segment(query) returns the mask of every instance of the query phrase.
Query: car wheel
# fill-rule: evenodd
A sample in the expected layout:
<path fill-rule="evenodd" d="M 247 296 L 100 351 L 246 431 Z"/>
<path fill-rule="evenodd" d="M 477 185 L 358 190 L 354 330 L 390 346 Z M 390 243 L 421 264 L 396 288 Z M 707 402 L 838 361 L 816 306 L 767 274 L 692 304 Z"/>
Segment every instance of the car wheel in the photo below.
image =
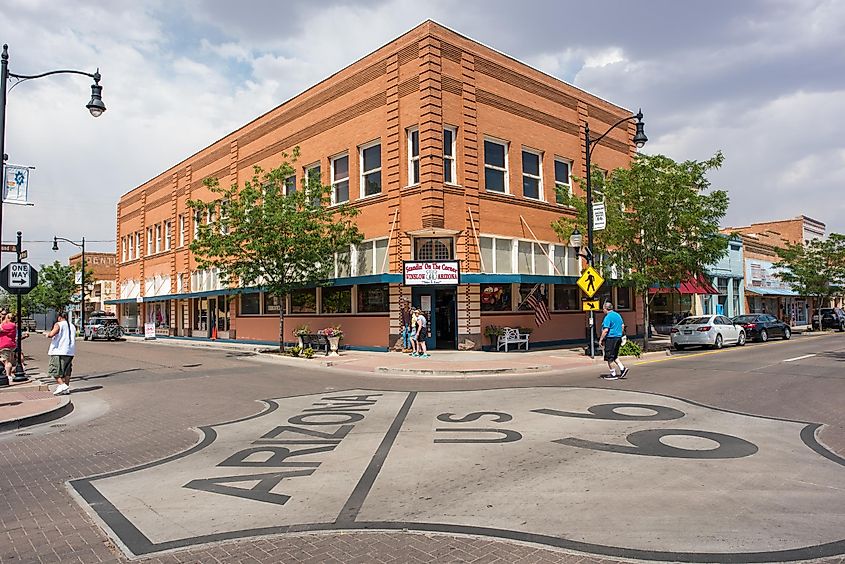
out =
<path fill-rule="evenodd" d="M 674 345 L 673 345 L 675 350 L 682 351 L 687 347 L 684 345 L 676 344 Z"/>
<path fill-rule="evenodd" d="M 744 346 L 746 343 L 746 339 L 745 332 L 741 331 L 739 334 L 737 342 L 737 346 Z"/>
<path fill-rule="evenodd" d="M 764 329 L 763 328 L 760 332 L 760 341 L 763 342 L 767 342 L 768 340 L 768 332 Z"/>
<path fill-rule="evenodd" d="M 784 340 L 789 340 L 791 337 L 791 331 L 789 328 L 785 328 L 784 330 L 783 337 Z"/>
<path fill-rule="evenodd" d="M 723 339 L 721 335 L 720 334 L 716 336 L 713 348 L 717 349 L 721 349 L 723 346 Z"/>

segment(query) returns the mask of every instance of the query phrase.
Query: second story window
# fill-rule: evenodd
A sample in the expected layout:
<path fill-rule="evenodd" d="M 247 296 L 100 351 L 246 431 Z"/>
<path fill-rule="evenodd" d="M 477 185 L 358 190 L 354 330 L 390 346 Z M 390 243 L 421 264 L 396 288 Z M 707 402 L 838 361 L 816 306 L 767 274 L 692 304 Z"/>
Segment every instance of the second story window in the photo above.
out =
<path fill-rule="evenodd" d="M 296 191 L 296 175 L 292 175 L 287 177 L 284 181 L 284 185 L 285 195 L 288 195 Z"/>
<path fill-rule="evenodd" d="M 572 195 L 571 176 L 571 164 L 569 161 L 559 158 L 555 158 L 554 165 L 555 178 L 556 198 L 556 203 L 562 203 L 564 194 Z"/>
<path fill-rule="evenodd" d="M 419 130 L 416 128 L 408 130 L 408 185 L 417 185 L 420 181 L 419 156 Z"/>
<path fill-rule="evenodd" d="M 455 127 L 444 127 L 443 138 L 444 179 L 445 184 L 457 184 L 456 159 L 456 143 L 457 131 Z"/>
<path fill-rule="evenodd" d="M 542 158 L 539 153 L 528 149 L 522 149 L 522 156 L 523 182 L 523 197 L 540 200 L 542 198 L 542 178 L 541 174 L 542 164 Z"/>
<path fill-rule="evenodd" d="M 123 237 L 121 238 L 122 258 L 122 262 L 126 262 L 127 258 L 127 237 Z"/>
<path fill-rule="evenodd" d="M 135 254 L 134 258 L 140 258 L 141 254 L 142 240 L 142 233 L 143 232 L 139 231 L 135 233 Z"/>
<path fill-rule="evenodd" d="M 380 140 L 360 147 L 361 175 L 361 193 L 360 197 L 366 197 L 375 195 L 381 193 L 382 189 L 381 168 L 381 147 Z"/>
<path fill-rule="evenodd" d="M 147 256 L 153 255 L 153 227 L 148 227 L 146 235 L 147 235 L 146 242 L 146 252 Z"/>
<path fill-rule="evenodd" d="M 331 158 L 332 188 L 332 204 L 338 204 L 349 200 L 349 160 L 347 154 Z"/>
<path fill-rule="evenodd" d="M 484 144 L 485 190 L 500 193 L 508 193 L 507 147 L 507 142 L 490 139 L 485 139 Z"/>
<path fill-rule="evenodd" d="M 165 222 L 164 227 L 165 234 L 164 235 L 164 245 L 165 243 L 164 250 L 171 250 L 172 240 L 172 222 L 169 220 Z"/>
<path fill-rule="evenodd" d="M 185 223 L 186 223 L 184 214 L 180 214 L 178 218 L 178 227 L 179 235 L 178 234 L 179 247 L 184 246 L 185 242 Z"/>
<path fill-rule="evenodd" d="M 199 234 L 199 229 L 201 222 L 202 214 L 201 210 L 195 210 L 193 216 L 193 239 L 197 239 Z"/>
<path fill-rule="evenodd" d="M 155 237 L 156 235 L 155 244 L 155 252 L 158 253 L 162 250 L 162 225 L 158 223 L 155 227 Z"/>

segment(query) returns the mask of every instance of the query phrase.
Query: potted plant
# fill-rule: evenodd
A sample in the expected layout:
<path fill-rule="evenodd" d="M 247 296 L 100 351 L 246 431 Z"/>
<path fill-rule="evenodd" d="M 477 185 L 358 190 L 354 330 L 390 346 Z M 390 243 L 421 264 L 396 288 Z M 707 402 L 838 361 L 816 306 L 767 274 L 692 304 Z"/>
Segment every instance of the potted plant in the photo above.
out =
<path fill-rule="evenodd" d="M 303 336 L 311 333 L 309 326 L 306 323 L 297 327 L 293 331 L 293 333 L 297 338 L 300 349 L 304 348 L 304 344 L 302 338 Z"/>
<path fill-rule="evenodd" d="M 498 337 L 504 334 L 504 328 L 494 325 L 487 325 L 484 329 L 484 333 L 490 340 L 492 346 L 496 347 L 496 341 Z"/>
<path fill-rule="evenodd" d="M 339 342 L 343 336 L 343 332 L 339 325 L 335 327 L 329 327 L 320 330 L 316 333 L 324 336 L 329 340 L 330 352 L 329 356 L 339 356 L 338 353 Z"/>

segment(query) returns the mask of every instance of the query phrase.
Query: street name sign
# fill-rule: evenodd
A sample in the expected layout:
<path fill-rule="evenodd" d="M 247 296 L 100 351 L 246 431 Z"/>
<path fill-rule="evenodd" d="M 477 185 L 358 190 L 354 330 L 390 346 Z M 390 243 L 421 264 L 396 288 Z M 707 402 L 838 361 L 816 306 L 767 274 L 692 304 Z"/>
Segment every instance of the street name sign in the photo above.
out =
<path fill-rule="evenodd" d="M 582 307 L 583 311 L 599 311 L 599 300 L 582 300 Z"/>
<path fill-rule="evenodd" d="M 0 244 L 0 252 L 4 252 L 15 253 L 17 252 L 17 246 L 14 244 Z"/>
<path fill-rule="evenodd" d="M 588 298 L 592 298 L 603 284 L 604 280 L 603 278 L 592 266 L 588 266 L 586 270 L 582 273 L 581 277 L 577 280 L 577 284 Z"/>
<path fill-rule="evenodd" d="M 38 271 L 26 262 L 15 262 L 9 264 L 0 271 L 0 285 L 11 294 L 27 294 L 38 284 Z"/>

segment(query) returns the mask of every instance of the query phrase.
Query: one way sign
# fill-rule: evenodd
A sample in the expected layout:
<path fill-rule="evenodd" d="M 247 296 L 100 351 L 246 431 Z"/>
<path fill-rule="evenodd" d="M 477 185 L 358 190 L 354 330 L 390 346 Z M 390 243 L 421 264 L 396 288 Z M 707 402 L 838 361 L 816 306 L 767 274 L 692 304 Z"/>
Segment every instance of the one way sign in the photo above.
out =
<path fill-rule="evenodd" d="M 38 281 L 38 272 L 29 263 L 19 262 L 15 262 L 9 264 L 0 271 L 0 285 L 9 292 L 13 294 L 26 294 L 36 286 Z"/>

